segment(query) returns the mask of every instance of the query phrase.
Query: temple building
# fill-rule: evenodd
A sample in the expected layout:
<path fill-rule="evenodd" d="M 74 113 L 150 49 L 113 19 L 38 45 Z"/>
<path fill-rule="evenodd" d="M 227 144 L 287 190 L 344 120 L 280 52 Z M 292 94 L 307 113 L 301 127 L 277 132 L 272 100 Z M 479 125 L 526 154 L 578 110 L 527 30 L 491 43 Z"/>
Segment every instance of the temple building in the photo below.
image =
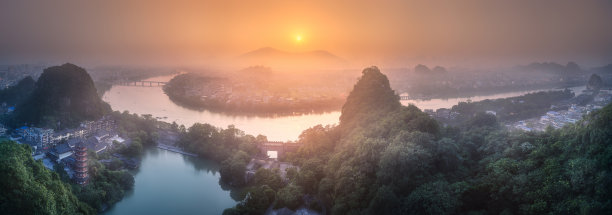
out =
<path fill-rule="evenodd" d="M 83 186 L 87 184 L 89 179 L 87 161 L 87 147 L 85 141 L 80 141 L 76 144 L 75 149 L 75 156 L 76 160 L 74 168 L 75 173 L 75 177 L 74 177 L 77 184 L 79 184 Z"/>

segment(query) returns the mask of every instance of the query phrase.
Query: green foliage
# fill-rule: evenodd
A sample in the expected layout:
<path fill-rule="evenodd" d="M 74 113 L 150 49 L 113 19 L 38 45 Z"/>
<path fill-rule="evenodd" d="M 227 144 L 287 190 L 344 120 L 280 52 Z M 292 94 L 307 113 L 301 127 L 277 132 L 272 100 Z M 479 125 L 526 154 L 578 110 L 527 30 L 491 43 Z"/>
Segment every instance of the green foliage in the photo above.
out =
<path fill-rule="evenodd" d="M 117 125 L 117 129 L 120 135 L 124 137 L 128 137 L 134 141 L 139 143 L 143 146 L 153 146 L 157 144 L 158 135 L 157 130 L 158 121 L 150 115 L 146 114 L 140 116 L 136 114 L 131 114 L 127 111 L 122 112 L 114 111 L 111 116 L 115 119 Z M 133 152 L 141 151 L 142 150 L 137 150 Z"/>
<path fill-rule="evenodd" d="M 298 208 L 302 203 L 302 199 L 303 193 L 301 187 L 293 185 L 289 185 L 284 187 L 277 192 L 277 205 L 274 207 L 279 208 L 286 207 L 292 210 L 294 210 Z"/>
<path fill-rule="evenodd" d="M 265 141 L 267 137 L 259 135 L 257 138 L 250 135 L 245 135 L 244 132 L 231 125 L 226 129 L 217 128 L 211 125 L 196 123 L 181 133 L 177 144 L 188 151 L 195 153 L 199 155 L 216 161 L 221 162 L 220 172 L 222 181 L 233 186 L 241 186 L 245 184 L 245 176 L 246 166 L 249 162 L 252 155 L 259 153 L 256 143 L 261 141 Z"/>
<path fill-rule="evenodd" d="M 594 112 L 576 124 L 558 130 L 552 129 L 539 133 L 510 132 L 498 125 L 497 117 L 481 112 L 486 105 L 459 104 L 471 113 L 461 128 L 441 127 L 415 106 L 393 108 L 395 101 L 389 101 L 385 107 L 376 106 L 394 96 L 393 91 L 384 84 L 387 79 L 374 68 L 364 70 L 364 75 L 355 87 L 343 109 L 340 126 L 324 128 L 320 125 L 303 132 L 299 141 L 303 146 L 288 159 L 302 165 L 297 173 L 291 171 L 290 184 L 277 193 L 277 200 L 283 199 L 296 200 L 298 193 L 289 196 L 288 187 L 312 194 L 322 201 L 332 214 L 584 214 L 602 214 L 612 210 L 612 133 L 612 104 Z M 558 96 L 546 99 L 539 104 L 568 96 L 568 91 L 529 95 L 527 99 L 540 99 L 544 96 Z M 529 104 L 520 103 L 510 108 L 526 108 Z"/>
<path fill-rule="evenodd" d="M 592 113 L 580 122 L 557 130 L 551 128 L 543 132 L 510 132 L 498 125 L 498 117 L 505 118 L 513 112 L 521 116 L 527 116 L 536 112 L 515 112 L 535 108 L 549 107 L 550 102 L 573 96 L 569 91 L 530 94 L 523 98 L 525 103 L 509 100 L 489 101 L 478 103 L 462 103 L 453 108 L 467 113 L 459 127 L 440 127 L 437 122 L 412 105 L 401 107 L 385 76 L 376 67 L 364 69 L 363 75 L 349 96 L 343 108 L 339 126 L 333 127 L 316 126 L 303 132 L 299 140 L 301 147 L 294 153 L 290 154 L 288 160 L 300 165 L 299 169 L 291 169 L 286 173 L 290 182 L 286 185 L 280 184 L 276 174 L 269 170 L 259 170 L 255 176 L 255 183 L 246 199 L 234 208 L 226 210 L 224 214 L 260 214 L 273 202 L 271 196 L 275 196 L 276 208 L 287 207 L 293 209 L 299 207 L 305 194 L 314 195 L 331 214 L 605 214 L 612 210 L 612 112 L 612 104 Z M 497 117 L 483 112 L 492 105 L 505 105 L 510 102 L 507 110 Z M 261 188 L 264 184 L 272 192 L 277 189 L 276 195 L 265 195 Z M 530 100 L 541 100 L 534 103 Z M 238 161 L 245 159 L 232 158 Z"/>
<path fill-rule="evenodd" d="M 95 160 L 89 160 L 89 171 L 90 177 L 89 182 L 86 186 L 82 187 L 78 185 L 74 185 L 73 187 L 75 195 L 77 195 L 79 199 L 85 202 L 96 209 L 97 211 L 101 211 L 103 206 L 109 206 L 121 200 L 124 196 L 126 191 L 132 189 L 135 181 L 132 175 L 128 172 L 124 170 L 118 171 L 109 170 L 103 165 Z"/>
<path fill-rule="evenodd" d="M 134 138 L 129 145 L 129 146 L 122 151 L 125 154 L 132 157 L 139 156 L 143 151 L 143 147 L 140 138 Z"/>
<path fill-rule="evenodd" d="M 243 151 L 239 151 L 233 155 L 229 158 L 222 162 L 220 169 L 221 179 L 222 181 L 234 186 L 240 186 L 245 184 L 245 174 L 246 166 L 251 158 Z"/>
<path fill-rule="evenodd" d="M 105 114 L 110 112 L 110 106 L 101 100 L 97 94 L 96 89 L 91 78 L 85 70 L 73 64 L 65 64 L 63 65 L 46 68 L 36 83 L 36 88 L 26 100 L 16 108 L 15 118 L 13 120 L 13 125 L 32 124 L 39 127 L 48 127 L 57 128 L 76 127 L 81 122 L 85 120 L 97 120 Z"/>
<path fill-rule="evenodd" d="M 253 183 L 260 186 L 262 185 L 266 185 L 270 187 L 270 188 L 274 190 L 278 190 L 282 187 L 284 186 L 284 185 L 280 176 L 278 169 L 271 170 L 263 168 L 259 168 L 256 172 L 253 179 Z"/>
<path fill-rule="evenodd" d="M 386 113 L 400 108 L 399 98 L 391 88 L 387 78 L 377 67 L 373 66 L 365 69 L 362 72 L 362 76 L 354 87 L 352 91 L 347 98 L 345 103 L 342 108 L 342 114 L 340 117 L 340 123 L 344 129 L 351 130 L 357 126 L 359 126 L 359 122 L 363 122 L 362 117 L 375 116 L 377 115 L 372 113 Z"/>
<path fill-rule="evenodd" d="M 266 185 L 261 185 L 263 186 L 258 186 L 250 190 L 247 195 L 246 198 L 233 208 L 227 209 L 223 212 L 224 215 L 237 214 L 263 214 L 266 210 L 274 201 L 276 197 L 275 191 Z"/>
<path fill-rule="evenodd" d="M 474 116 L 470 118 L 466 124 L 467 124 L 468 128 L 489 127 L 496 127 L 498 124 L 496 116 L 494 115 L 483 112 L 479 112 L 474 115 Z"/>
<path fill-rule="evenodd" d="M 69 185 L 61 181 L 57 174 L 46 169 L 40 161 L 34 161 L 30 155 L 31 151 L 27 145 L 19 145 L 13 142 L 2 142 L 0 145 L 0 191 L 0 214 L 92 214 L 96 213 L 88 206 L 80 201 L 73 195 Z"/>
<path fill-rule="evenodd" d="M 404 199 L 405 205 L 407 209 L 404 214 L 452 214 L 459 204 L 457 189 L 453 189 L 454 187 L 450 185 L 445 181 L 436 181 L 434 182 L 426 183 L 418 187 Z"/>
<path fill-rule="evenodd" d="M 182 133 L 178 142 L 178 144 L 188 150 L 204 157 L 218 161 L 223 161 L 229 157 L 238 150 L 241 150 L 248 154 L 257 152 L 255 144 L 257 140 L 252 136 L 243 134 L 245 133 L 231 125 L 226 129 L 217 128 L 209 124 L 204 124 L 196 123 L 190 127 L 187 131 Z"/>

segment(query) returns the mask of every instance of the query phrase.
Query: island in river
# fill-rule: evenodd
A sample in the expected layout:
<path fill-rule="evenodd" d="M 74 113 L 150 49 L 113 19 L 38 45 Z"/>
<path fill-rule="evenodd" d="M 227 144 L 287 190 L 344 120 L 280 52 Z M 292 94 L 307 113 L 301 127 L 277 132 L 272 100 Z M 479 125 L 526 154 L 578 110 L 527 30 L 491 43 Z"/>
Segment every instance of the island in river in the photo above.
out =
<path fill-rule="evenodd" d="M 319 86 L 299 83 L 287 84 L 281 81 L 256 80 L 262 77 L 246 80 L 229 77 L 214 77 L 190 73 L 176 76 L 165 85 L 164 91 L 173 102 L 192 109 L 204 109 L 219 112 L 224 112 L 243 115 L 247 114 L 290 115 L 297 113 L 319 113 L 339 110 L 345 99 L 344 91 L 327 86 Z"/>

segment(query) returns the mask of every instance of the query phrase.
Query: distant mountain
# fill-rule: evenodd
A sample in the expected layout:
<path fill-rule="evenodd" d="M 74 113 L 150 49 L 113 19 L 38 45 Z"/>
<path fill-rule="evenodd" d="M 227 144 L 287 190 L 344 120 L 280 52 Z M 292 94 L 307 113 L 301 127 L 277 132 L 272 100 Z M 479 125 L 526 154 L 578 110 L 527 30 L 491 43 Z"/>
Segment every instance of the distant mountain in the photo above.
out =
<path fill-rule="evenodd" d="M 320 50 L 305 52 L 289 52 L 283 51 L 269 47 L 265 47 L 244 54 L 238 57 L 237 60 L 240 65 L 244 67 L 260 65 L 274 68 L 307 69 L 332 69 L 343 68 L 347 65 L 347 61 L 325 50 Z"/>
<path fill-rule="evenodd" d="M 97 93 L 92 80 L 88 73 L 82 68 L 72 64 L 65 64 L 63 65 L 50 67 L 44 70 L 37 82 L 34 90 L 29 97 L 20 105 L 16 109 L 15 117 L 13 120 L 16 126 L 25 124 L 46 127 L 56 128 L 59 126 L 62 128 L 78 126 L 81 121 L 86 120 L 95 120 L 110 112 L 111 108 L 108 104 L 101 100 Z"/>

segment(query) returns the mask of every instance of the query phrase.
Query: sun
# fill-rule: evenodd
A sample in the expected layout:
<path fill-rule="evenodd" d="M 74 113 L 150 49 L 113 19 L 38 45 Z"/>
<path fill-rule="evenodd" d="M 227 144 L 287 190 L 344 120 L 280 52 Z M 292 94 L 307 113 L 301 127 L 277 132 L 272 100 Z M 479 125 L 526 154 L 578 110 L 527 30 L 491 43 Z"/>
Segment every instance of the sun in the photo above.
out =
<path fill-rule="evenodd" d="M 302 40 L 302 36 L 301 35 L 297 35 L 296 37 L 296 41 L 299 42 L 303 41 Z"/>

